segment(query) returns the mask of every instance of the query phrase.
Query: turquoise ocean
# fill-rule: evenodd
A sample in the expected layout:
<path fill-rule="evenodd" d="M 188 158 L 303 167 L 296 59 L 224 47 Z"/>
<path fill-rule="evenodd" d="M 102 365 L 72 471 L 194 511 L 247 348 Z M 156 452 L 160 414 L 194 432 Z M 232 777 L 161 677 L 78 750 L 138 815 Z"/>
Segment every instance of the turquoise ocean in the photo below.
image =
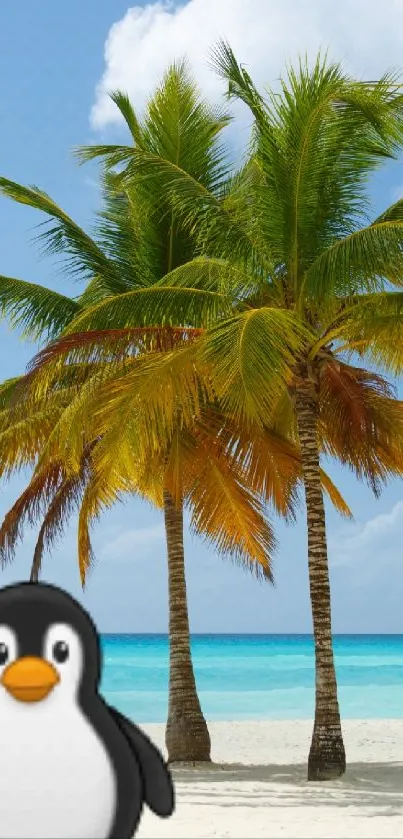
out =
<path fill-rule="evenodd" d="M 312 637 L 303 635 L 198 635 L 192 637 L 192 652 L 198 688 L 205 716 L 211 720 L 294 719 L 311 718 L 314 710 L 314 662 Z M 341 711 L 343 718 L 403 718 L 403 635 L 340 635 L 334 637 L 334 644 Z M 165 635 L 105 635 L 102 639 L 104 666 L 101 690 L 107 701 L 137 722 L 162 722 L 166 719 L 168 688 L 168 641 Z"/>

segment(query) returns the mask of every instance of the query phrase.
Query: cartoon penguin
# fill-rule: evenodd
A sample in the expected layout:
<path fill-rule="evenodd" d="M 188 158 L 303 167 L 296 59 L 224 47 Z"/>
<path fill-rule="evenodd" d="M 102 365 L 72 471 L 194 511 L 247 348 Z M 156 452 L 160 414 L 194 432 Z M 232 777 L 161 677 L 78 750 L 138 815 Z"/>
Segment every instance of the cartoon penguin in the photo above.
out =
<path fill-rule="evenodd" d="M 105 703 L 99 694 L 101 655 L 97 631 L 90 617 L 72 597 L 58 588 L 47 584 L 22 583 L 0 589 L 0 839 L 130 839 L 137 829 L 144 801 L 157 816 L 166 817 L 174 812 L 174 791 L 170 774 L 159 752 L 145 735 L 131 722 Z"/>

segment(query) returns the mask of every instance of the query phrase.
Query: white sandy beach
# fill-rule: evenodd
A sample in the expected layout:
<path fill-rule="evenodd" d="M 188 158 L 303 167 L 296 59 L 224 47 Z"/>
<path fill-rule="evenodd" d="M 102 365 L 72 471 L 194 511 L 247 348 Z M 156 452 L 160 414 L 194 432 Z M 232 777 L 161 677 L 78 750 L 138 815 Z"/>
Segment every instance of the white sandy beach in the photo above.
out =
<path fill-rule="evenodd" d="M 229 837 L 240 839 L 247 837 L 395 837 L 403 837 L 403 720 L 346 720 L 343 725 L 349 769 L 343 779 L 317 784 L 306 782 L 306 761 L 312 727 L 311 721 L 216 722 L 209 725 L 212 741 L 212 756 L 215 763 L 209 768 L 182 767 L 175 770 L 177 808 L 173 817 L 167 820 L 158 819 L 148 812 L 144 812 L 138 835 L 144 839 Z M 164 742 L 164 726 L 150 723 L 143 728 L 162 749 Z"/>

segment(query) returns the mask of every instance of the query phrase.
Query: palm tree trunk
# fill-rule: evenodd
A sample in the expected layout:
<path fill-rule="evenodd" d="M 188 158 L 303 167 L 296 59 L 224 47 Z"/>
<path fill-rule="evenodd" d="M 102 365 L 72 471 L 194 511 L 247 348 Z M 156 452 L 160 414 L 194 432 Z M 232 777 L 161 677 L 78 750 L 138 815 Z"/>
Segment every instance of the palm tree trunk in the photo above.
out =
<path fill-rule="evenodd" d="M 30 573 L 30 582 L 38 583 L 40 570 L 41 560 L 43 549 L 43 541 L 41 538 L 43 528 L 41 528 L 41 532 L 38 539 L 35 549 Z"/>
<path fill-rule="evenodd" d="M 177 509 L 169 492 L 164 491 L 164 508 L 168 561 L 169 601 L 169 632 L 170 652 L 169 705 L 166 733 L 166 742 L 169 762 L 192 761 L 210 761 L 210 735 L 201 708 L 197 692 L 191 656 L 184 559 L 183 532 L 183 506 Z"/>
<path fill-rule="evenodd" d="M 317 434 L 317 403 L 308 383 L 304 382 L 297 385 L 296 406 L 307 514 L 309 580 L 315 645 L 316 688 L 315 695 L 315 716 L 314 727 L 308 762 L 308 780 L 325 780 L 341 776 L 345 772 L 346 762 L 337 692 L 337 685 L 332 644 L 330 591 L 324 502 L 320 476 L 318 439 Z"/>
<path fill-rule="evenodd" d="M 31 568 L 29 582 L 33 582 L 37 583 L 38 581 L 38 574 L 34 566 L 34 562 L 33 561 Z"/>

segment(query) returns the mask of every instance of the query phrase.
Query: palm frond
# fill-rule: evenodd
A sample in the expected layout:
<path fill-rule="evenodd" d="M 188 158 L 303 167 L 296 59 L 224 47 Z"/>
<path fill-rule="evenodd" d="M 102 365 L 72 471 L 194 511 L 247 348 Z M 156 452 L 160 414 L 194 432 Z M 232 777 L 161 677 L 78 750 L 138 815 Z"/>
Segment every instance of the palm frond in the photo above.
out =
<path fill-rule="evenodd" d="M 261 283 L 258 276 L 248 271 L 247 267 L 236 264 L 231 264 L 228 260 L 212 257 L 200 256 L 176 268 L 161 279 L 158 285 L 164 287 L 194 288 L 204 291 L 217 293 L 232 297 L 235 303 L 240 303 L 243 298 L 249 298 L 255 291 L 257 295 L 261 289 Z"/>
<path fill-rule="evenodd" d="M 265 115 L 265 103 L 262 97 L 257 90 L 245 68 L 238 63 L 229 43 L 222 39 L 212 48 L 210 63 L 220 77 L 224 79 L 228 84 L 228 97 L 240 99 L 248 106 L 256 120 L 260 120 Z"/>
<path fill-rule="evenodd" d="M 365 356 L 367 362 L 372 362 L 375 366 L 399 375 L 403 368 L 403 291 L 389 291 L 382 293 L 362 295 L 358 296 L 352 304 L 341 311 L 338 321 L 338 353 L 352 354 L 356 351 Z"/>
<path fill-rule="evenodd" d="M 43 407 L 42 409 L 11 422 L 8 417 L 2 418 L 6 429 L 0 431 L 0 475 L 6 477 L 27 467 L 32 467 L 36 464 L 39 452 L 45 447 L 62 411 L 62 407 L 58 406 Z"/>
<path fill-rule="evenodd" d="M 272 428 L 248 423 L 244 425 L 216 407 L 209 406 L 203 412 L 192 433 L 196 440 L 201 439 L 203 445 L 214 449 L 219 457 L 223 457 L 240 468 L 248 483 L 249 488 L 268 504 L 281 516 L 290 521 L 294 521 L 298 497 L 298 490 L 301 477 L 301 465 L 298 447 L 290 439 Z"/>
<path fill-rule="evenodd" d="M 379 493 L 381 484 L 391 477 L 401 475 L 403 467 L 403 403 L 394 398 L 393 388 L 381 375 L 340 363 L 328 363 L 322 368 L 321 375 L 319 427 L 320 442 L 325 453 L 337 458 L 341 463 L 350 467 L 359 478 L 367 481 L 376 495 Z"/>
<path fill-rule="evenodd" d="M 302 347 L 309 333 L 299 320 L 290 312 L 268 307 L 252 309 L 225 320 L 208 330 L 197 342 L 197 353 L 210 369 L 211 382 L 227 410 L 238 418 L 251 418 L 264 424 L 271 418 L 274 405 L 283 391 L 287 381 L 291 381 L 295 356 Z"/>
<path fill-rule="evenodd" d="M 16 389 L 19 385 L 21 381 L 21 376 L 17 376 L 6 380 L 0 384 L 0 414 L 10 406 L 10 403 L 14 396 Z"/>
<path fill-rule="evenodd" d="M 109 260 L 91 237 L 78 225 L 44 192 L 36 187 L 26 187 L 3 177 L 0 180 L 0 193 L 21 204 L 27 205 L 42 212 L 49 217 L 44 231 L 40 234 L 39 239 L 42 243 L 44 253 L 55 254 L 62 254 L 65 259 L 66 269 L 71 277 L 90 280 L 94 275 L 102 275 L 104 279 L 108 278 L 111 284 L 111 294 L 114 281 L 118 280 L 113 263 Z"/>
<path fill-rule="evenodd" d="M 370 225 L 354 232 L 348 236 L 337 241 L 320 255 L 307 270 L 304 280 L 304 294 L 318 298 L 332 294 L 347 295 L 356 295 L 360 290 L 370 293 L 385 290 L 385 280 L 401 286 L 403 282 L 403 256 L 402 252 L 403 232 L 403 222 L 392 220 Z"/>
<path fill-rule="evenodd" d="M 207 541 L 211 543 L 220 554 L 244 565 L 258 576 L 264 577 L 272 581 L 272 557 L 275 546 L 274 536 L 261 502 L 250 490 L 241 469 L 222 457 L 217 457 L 214 446 L 203 445 L 200 440 L 192 453 L 192 463 L 194 478 L 187 490 L 187 498 L 191 512 L 191 526 L 195 533 L 202 534 Z"/>
<path fill-rule="evenodd" d="M 231 310 L 231 302 L 225 294 L 197 288 L 181 288 L 156 286 L 149 288 L 135 290 L 105 300 L 88 310 L 83 311 L 79 316 L 73 319 L 66 330 L 65 334 L 90 330 L 108 330 L 113 323 L 115 329 L 144 326 L 204 327 L 210 323 L 218 316 L 229 314 Z"/>
<path fill-rule="evenodd" d="M 353 519 L 353 515 L 348 505 L 335 485 L 328 474 L 321 468 L 321 480 L 322 486 L 336 510 L 343 516 L 350 519 Z"/>
<path fill-rule="evenodd" d="M 118 108 L 121 114 L 124 119 L 133 139 L 135 145 L 141 146 L 143 141 L 143 132 L 140 124 L 133 107 L 127 94 L 119 90 L 111 92 L 110 97 Z"/>
<path fill-rule="evenodd" d="M 46 550 L 51 550 L 63 535 L 65 527 L 73 514 L 78 511 L 84 490 L 89 477 L 87 459 L 83 458 L 82 466 L 78 473 L 70 476 L 60 485 L 47 510 L 40 528 L 35 547 L 30 576 L 31 582 L 38 582 L 42 567 L 43 557 Z"/>
<path fill-rule="evenodd" d="M 0 276 L 0 313 L 2 317 L 7 318 L 13 328 L 22 328 L 24 337 L 36 340 L 44 338 L 49 339 L 54 338 L 80 312 L 80 304 L 75 300 L 65 296 L 43 286 L 4 276 Z"/>
<path fill-rule="evenodd" d="M 57 373 L 61 372 L 64 366 L 90 365 L 93 373 L 95 364 L 98 372 L 100 364 L 108 365 L 105 371 L 109 379 L 111 374 L 111 366 L 114 362 L 118 364 L 123 360 L 136 359 L 141 353 L 168 352 L 192 342 L 202 334 L 202 330 L 190 328 L 168 327 L 144 327 L 121 329 L 110 329 L 68 334 L 49 344 L 32 359 L 28 367 L 30 380 L 26 385 L 31 386 L 33 377 L 38 378 L 39 371 L 44 371 L 46 377 L 45 367 L 56 364 L 56 371 L 53 365 L 50 373 L 51 379 Z"/>
<path fill-rule="evenodd" d="M 27 487 L 6 515 L 0 528 L 0 562 L 3 567 L 13 560 L 18 542 L 23 536 L 23 529 L 26 521 L 32 526 L 44 513 L 44 509 L 52 500 L 63 480 L 63 468 L 60 462 L 55 461 L 49 469 L 36 471 Z"/>

